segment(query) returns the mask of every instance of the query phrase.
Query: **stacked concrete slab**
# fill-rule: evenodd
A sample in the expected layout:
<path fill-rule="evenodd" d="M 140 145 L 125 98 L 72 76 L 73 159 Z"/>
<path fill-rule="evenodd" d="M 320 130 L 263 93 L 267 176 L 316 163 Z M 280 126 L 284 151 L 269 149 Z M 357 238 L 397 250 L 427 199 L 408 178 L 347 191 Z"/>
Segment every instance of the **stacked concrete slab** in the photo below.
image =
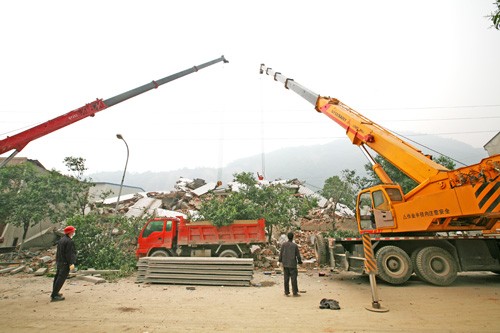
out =
<path fill-rule="evenodd" d="M 142 283 L 176 284 L 189 285 L 206 285 L 229 286 L 250 286 L 250 282 L 253 276 L 253 259 L 221 257 L 145 257 L 138 260 L 138 273 L 137 282 Z"/>

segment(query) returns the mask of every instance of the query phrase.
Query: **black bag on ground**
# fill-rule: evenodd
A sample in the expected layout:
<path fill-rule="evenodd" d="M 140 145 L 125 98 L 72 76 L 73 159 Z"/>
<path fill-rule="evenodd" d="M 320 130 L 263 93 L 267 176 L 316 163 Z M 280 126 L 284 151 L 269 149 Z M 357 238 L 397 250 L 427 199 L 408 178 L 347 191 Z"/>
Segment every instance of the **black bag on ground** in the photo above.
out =
<path fill-rule="evenodd" d="M 320 301 L 320 309 L 324 309 L 339 310 L 340 308 L 339 302 L 333 299 L 327 299 L 325 298 Z"/>

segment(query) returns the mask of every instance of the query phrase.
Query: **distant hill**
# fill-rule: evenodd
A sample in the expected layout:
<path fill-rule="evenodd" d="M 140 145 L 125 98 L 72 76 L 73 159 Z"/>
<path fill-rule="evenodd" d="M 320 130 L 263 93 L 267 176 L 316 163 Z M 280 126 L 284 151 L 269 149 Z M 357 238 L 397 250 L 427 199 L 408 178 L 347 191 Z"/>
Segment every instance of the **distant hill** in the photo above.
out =
<path fill-rule="evenodd" d="M 265 154 L 265 170 L 266 178 L 270 180 L 281 179 L 298 179 L 306 182 L 307 186 L 314 190 L 319 190 L 323 185 L 325 180 L 332 176 L 340 174 L 341 170 L 348 169 L 354 170 L 361 175 L 365 174 L 364 165 L 368 162 L 361 151 L 347 140 L 337 140 L 326 144 L 285 148 Z M 127 185 L 140 187 L 147 191 L 172 190 L 175 183 L 180 177 L 195 178 L 201 178 L 208 182 L 217 180 L 219 172 L 218 168 L 198 168 L 192 169 L 185 168 L 177 170 L 160 172 L 127 173 L 125 180 Z M 419 138 L 419 143 L 467 165 L 476 163 L 487 156 L 486 150 L 479 148 L 475 148 L 459 141 L 436 136 L 426 135 Z M 226 184 L 233 180 L 233 173 L 246 172 L 261 173 L 262 158 L 260 154 L 230 162 L 222 170 L 222 182 Z M 89 175 L 93 181 L 101 182 L 120 183 L 122 171 L 104 172 Z M 438 156 L 439 154 L 412 143 L 416 147 L 427 154 Z M 456 162 L 456 167 L 463 166 Z"/>

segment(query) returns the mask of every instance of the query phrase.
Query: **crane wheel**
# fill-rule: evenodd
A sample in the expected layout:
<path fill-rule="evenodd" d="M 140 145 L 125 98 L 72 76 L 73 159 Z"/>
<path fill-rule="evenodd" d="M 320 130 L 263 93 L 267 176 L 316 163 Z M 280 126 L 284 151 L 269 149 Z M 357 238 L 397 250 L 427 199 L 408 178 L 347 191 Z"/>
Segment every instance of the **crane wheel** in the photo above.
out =
<path fill-rule="evenodd" d="M 458 265 L 456 261 L 449 252 L 439 247 L 432 246 L 424 248 L 418 252 L 416 259 L 417 269 L 420 273 L 425 281 L 431 284 L 442 286 L 447 286 L 454 282 L 457 277 Z"/>
<path fill-rule="evenodd" d="M 389 246 L 385 246 L 379 249 L 376 254 L 376 259 L 378 270 L 378 277 L 389 284 L 398 285 L 405 283 L 410 277 L 413 272 L 411 260 L 407 253 L 399 247 L 390 245 Z"/>
<path fill-rule="evenodd" d="M 418 253 L 423 249 L 421 248 L 417 248 L 419 249 L 414 250 L 411 255 L 411 260 L 414 271 L 417 277 L 421 280 L 425 282 L 427 282 L 424 278 L 421 272 L 418 267 L 417 262 L 417 257 Z"/>
<path fill-rule="evenodd" d="M 322 234 L 318 234 L 314 236 L 314 242 L 313 240 L 315 256 L 317 261 L 319 265 L 326 265 L 327 263 L 327 247 L 326 242 Z"/>

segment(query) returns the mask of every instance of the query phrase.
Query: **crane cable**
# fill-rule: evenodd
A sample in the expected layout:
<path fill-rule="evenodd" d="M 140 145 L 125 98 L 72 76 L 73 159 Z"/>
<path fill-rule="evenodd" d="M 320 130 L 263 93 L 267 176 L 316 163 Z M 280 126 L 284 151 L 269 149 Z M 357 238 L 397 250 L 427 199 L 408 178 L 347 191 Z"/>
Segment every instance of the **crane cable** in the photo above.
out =
<path fill-rule="evenodd" d="M 263 96 L 263 91 L 262 76 L 259 76 L 260 83 L 259 87 L 260 93 L 260 116 L 261 138 L 261 170 L 262 174 L 260 176 L 258 173 L 258 178 L 266 179 L 265 156 L 265 134 L 264 117 Z"/>
<path fill-rule="evenodd" d="M 224 98 L 221 108 L 220 116 L 219 121 L 220 134 L 219 141 L 218 158 L 217 179 L 217 183 L 216 187 L 222 185 L 223 170 L 224 156 L 224 146 L 225 134 L 224 129 L 225 123 L 224 125 L 226 110 L 227 105 Z M 222 69 L 223 73 L 226 73 L 225 68 L 225 63 L 222 63 Z M 227 80 L 222 80 L 223 82 L 227 82 Z"/>

